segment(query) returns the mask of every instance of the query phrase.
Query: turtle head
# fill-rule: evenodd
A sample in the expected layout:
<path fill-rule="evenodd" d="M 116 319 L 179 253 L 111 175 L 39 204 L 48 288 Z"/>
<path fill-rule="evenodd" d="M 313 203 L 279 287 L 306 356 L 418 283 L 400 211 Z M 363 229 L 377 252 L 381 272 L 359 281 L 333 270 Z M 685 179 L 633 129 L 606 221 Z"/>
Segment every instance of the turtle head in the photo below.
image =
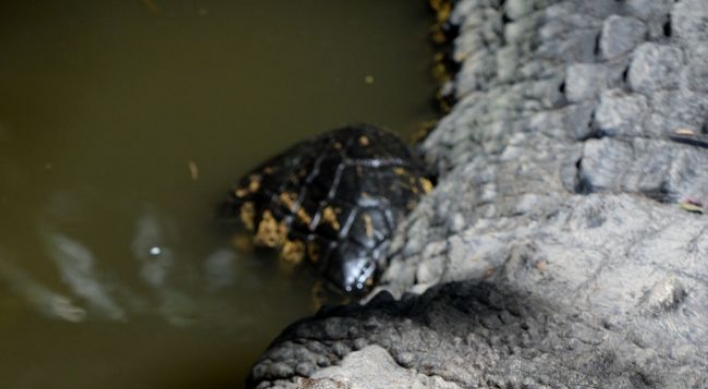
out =
<path fill-rule="evenodd" d="M 328 267 L 325 274 L 328 280 L 336 287 L 346 294 L 356 296 L 362 296 L 368 293 L 373 287 L 379 275 L 379 268 L 376 256 L 366 250 L 349 247 L 348 249 L 340 246 L 335 252 L 335 256 L 329 259 Z"/>
<path fill-rule="evenodd" d="M 353 294 L 355 295 L 368 293 L 374 285 L 377 265 L 368 258 L 358 258 L 354 260 L 344 261 L 342 264 L 342 279 L 341 288 L 348 294 Z"/>

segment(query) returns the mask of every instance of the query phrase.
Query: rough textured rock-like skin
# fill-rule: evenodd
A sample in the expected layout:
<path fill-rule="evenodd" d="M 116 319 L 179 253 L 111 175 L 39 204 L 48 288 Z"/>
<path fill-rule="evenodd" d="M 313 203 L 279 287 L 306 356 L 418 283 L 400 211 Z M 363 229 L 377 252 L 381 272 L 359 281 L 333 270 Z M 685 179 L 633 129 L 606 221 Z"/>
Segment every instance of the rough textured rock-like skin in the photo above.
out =
<path fill-rule="evenodd" d="M 254 368 L 250 384 L 255 387 L 325 387 L 638 388 L 708 388 L 708 216 L 687 212 L 680 204 L 708 204 L 708 149 L 702 140 L 676 141 L 676 134 L 708 132 L 708 2 L 701 0 L 598 0 L 590 2 L 578 0 L 460 0 L 450 19 L 461 27 L 454 54 L 463 64 L 454 84 L 459 102 L 422 145 L 428 160 L 440 172 L 439 184 L 411 216 L 392 245 L 393 257 L 382 287 L 403 301 L 373 301 L 362 307 L 324 312 L 287 330 Z M 360 363 L 362 356 L 378 361 L 373 379 L 357 380 L 371 370 Z M 409 292 L 426 294 L 413 298 Z"/>
<path fill-rule="evenodd" d="M 663 359 L 658 351 L 647 347 L 624 330 L 594 319 L 589 315 L 560 315 L 556 308 L 530 297 L 501 293 L 495 286 L 467 281 L 434 288 L 420 296 L 410 296 L 396 302 L 385 292 L 365 307 L 349 306 L 326 312 L 286 330 L 254 369 L 252 379 L 260 381 L 256 387 L 355 388 L 470 388 L 561 388 L 580 387 L 633 388 L 706 386 L 707 380 L 696 381 L 700 370 L 708 367 L 703 358 L 696 358 L 694 366 L 686 366 L 686 354 Z M 657 371 L 671 371 L 657 376 Z"/>

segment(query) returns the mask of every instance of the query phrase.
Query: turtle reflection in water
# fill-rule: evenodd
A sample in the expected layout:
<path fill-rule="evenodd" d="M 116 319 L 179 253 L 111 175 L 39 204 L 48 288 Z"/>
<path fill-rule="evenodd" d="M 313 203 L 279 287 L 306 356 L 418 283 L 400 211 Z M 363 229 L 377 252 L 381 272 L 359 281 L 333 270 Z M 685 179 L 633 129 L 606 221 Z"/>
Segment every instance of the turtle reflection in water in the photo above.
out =
<path fill-rule="evenodd" d="M 298 143 L 255 169 L 236 184 L 222 208 L 223 216 L 239 219 L 243 226 L 254 233 L 254 245 L 278 249 L 283 260 L 295 263 L 306 261 L 312 264 L 318 273 L 337 288 L 347 293 L 359 295 L 369 291 L 386 265 L 390 240 L 399 222 L 417 203 L 421 196 L 431 190 L 432 184 L 426 177 L 426 170 L 405 142 L 396 135 L 370 125 L 354 125 L 324 133 Z"/>

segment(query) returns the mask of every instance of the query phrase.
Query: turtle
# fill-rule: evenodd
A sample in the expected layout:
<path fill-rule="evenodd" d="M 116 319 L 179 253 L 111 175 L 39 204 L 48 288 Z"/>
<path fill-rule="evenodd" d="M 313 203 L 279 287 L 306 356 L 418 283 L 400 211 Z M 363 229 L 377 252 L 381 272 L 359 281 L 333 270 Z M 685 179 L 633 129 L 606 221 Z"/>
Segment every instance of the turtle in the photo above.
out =
<path fill-rule="evenodd" d="M 236 220 L 252 233 L 254 245 L 279 250 L 281 259 L 295 264 L 309 263 L 328 284 L 347 295 L 363 295 L 373 287 L 387 264 L 387 254 L 393 234 L 402 220 L 433 187 L 431 175 L 409 145 L 396 134 L 370 124 L 354 124 L 328 131 L 299 142 L 252 170 L 234 184 L 221 208 L 222 216 Z"/>

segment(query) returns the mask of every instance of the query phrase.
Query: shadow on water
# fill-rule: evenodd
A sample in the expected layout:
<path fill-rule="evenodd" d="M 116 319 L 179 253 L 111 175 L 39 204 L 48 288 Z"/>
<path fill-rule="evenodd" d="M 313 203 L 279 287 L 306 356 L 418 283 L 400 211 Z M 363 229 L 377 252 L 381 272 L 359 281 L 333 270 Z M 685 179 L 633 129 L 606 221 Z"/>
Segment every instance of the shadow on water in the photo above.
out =
<path fill-rule="evenodd" d="M 2 388 L 236 388 L 264 347 L 286 324 L 313 311 L 309 279 L 300 275 L 290 276 L 273 261 L 241 254 L 230 248 L 229 235 L 214 219 L 214 210 L 233 180 L 266 157 L 311 134 L 352 122 L 375 122 L 409 135 L 434 114 L 428 103 L 434 87 L 429 77 L 428 16 L 424 1 L 217 1 L 101 1 L 27 2 L 12 0 L 0 3 L 0 165 L 0 378 Z"/>

